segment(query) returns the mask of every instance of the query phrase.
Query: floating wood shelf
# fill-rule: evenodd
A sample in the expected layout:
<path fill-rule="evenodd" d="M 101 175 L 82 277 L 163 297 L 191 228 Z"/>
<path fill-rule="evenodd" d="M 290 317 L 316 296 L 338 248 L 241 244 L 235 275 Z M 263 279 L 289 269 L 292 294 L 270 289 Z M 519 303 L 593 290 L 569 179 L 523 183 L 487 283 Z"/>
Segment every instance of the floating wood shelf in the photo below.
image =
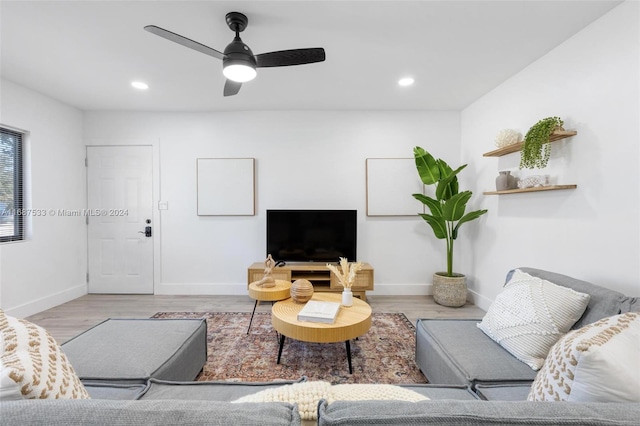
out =
<path fill-rule="evenodd" d="M 546 191 L 574 189 L 577 188 L 577 184 L 570 184 L 568 185 L 554 185 L 538 187 L 525 188 L 508 190 L 496 191 L 488 191 L 482 193 L 485 195 L 500 195 L 521 193 Z"/>
<path fill-rule="evenodd" d="M 523 142 L 518 142 L 483 154 L 484 157 L 498 157 L 512 153 L 520 151 L 522 146 Z M 552 142 L 564 139 L 576 135 L 578 131 L 554 131 L 550 137 L 548 142 Z"/>

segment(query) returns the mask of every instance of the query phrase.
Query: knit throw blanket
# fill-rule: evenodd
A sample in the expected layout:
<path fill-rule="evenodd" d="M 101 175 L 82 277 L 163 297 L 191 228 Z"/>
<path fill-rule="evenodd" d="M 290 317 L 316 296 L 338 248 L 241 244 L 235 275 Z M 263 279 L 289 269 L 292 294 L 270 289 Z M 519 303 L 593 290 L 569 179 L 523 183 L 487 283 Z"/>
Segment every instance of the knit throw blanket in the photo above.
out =
<path fill-rule="evenodd" d="M 328 382 L 320 381 L 308 381 L 310 382 L 295 383 L 265 390 L 246 396 L 234 401 L 234 403 L 247 402 L 285 402 L 298 405 L 300 415 L 303 420 L 317 420 L 317 407 L 320 400 L 324 399 L 330 404 L 335 401 L 378 400 L 399 400 L 415 402 L 430 399 L 418 393 L 395 385 L 381 384 L 346 384 L 332 385 Z"/>

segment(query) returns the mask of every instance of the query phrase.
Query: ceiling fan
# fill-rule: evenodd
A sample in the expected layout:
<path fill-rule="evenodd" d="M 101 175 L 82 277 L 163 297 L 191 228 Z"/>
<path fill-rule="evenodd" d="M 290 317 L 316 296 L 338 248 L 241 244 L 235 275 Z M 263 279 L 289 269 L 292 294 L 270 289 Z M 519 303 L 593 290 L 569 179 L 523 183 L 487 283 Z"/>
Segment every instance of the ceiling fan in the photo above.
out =
<path fill-rule="evenodd" d="M 323 48 L 311 48 L 276 51 L 254 55 L 250 48 L 242 41 L 239 35 L 247 27 L 248 19 L 244 14 L 237 12 L 231 12 L 226 15 L 226 22 L 230 29 L 235 32 L 235 38 L 222 52 L 180 35 L 154 25 L 144 26 L 145 30 L 171 41 L 219 59 L 223 60 L 223 74 L 226 78 L 224 89 L 224 96 L 231 96 L 238 93 L 243 83 L 252 80 L 257 75 L 256 68 L 290 66 L 321 62 L 325 60 L 325 52 Z"/>

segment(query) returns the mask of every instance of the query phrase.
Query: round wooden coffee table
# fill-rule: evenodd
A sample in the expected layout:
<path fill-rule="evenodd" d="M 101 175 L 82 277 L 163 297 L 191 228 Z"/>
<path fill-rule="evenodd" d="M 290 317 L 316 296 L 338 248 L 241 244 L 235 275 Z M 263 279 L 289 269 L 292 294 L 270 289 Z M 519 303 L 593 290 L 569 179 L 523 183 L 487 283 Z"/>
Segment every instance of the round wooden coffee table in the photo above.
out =
<path fill-rule="evenodd" d="M 255 302 L 249 325 L 247 332 L 249 334 L 253 318 L 258 304 L 262 301 L 268 301 L 273 302 L 286 299 L 290 297 L 291 282 L 284 280 L 275 280 L 275 287 L 266 287 L 258 286 L 252 283 L 249 286 L 248 292 L 250 297 L 255 300 Z"/>
<path fill-rule="evenodd" d="M 350 341 L 364 334 L 370 329 L 372 309 L 366 302 L 353 297 L 353 305 L 349 307 L 341 306 L 334 323 L 330 324 L 317 322 L 298 321 L 297 316 L 304 304 L 296 303 L 291 299 L 283 300 L 274 304 L 272 308 L 272 324 L 275 330 L 281 334 L 277 361 L 279 365 L 285 337 L 307 342 L 324 343 L 345 342 L 349 369 L 349 373 L 352 373 Z M 314 293 L 311 300 L 337 302 L 341 303 L 341 294 L 325 293 Z"/>

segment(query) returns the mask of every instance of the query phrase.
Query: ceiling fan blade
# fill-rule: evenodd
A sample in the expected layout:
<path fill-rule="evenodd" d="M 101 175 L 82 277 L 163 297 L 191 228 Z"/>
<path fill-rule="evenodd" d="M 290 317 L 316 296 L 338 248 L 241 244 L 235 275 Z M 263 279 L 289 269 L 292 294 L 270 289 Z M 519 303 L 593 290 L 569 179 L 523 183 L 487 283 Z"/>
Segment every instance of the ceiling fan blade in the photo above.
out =
<path fill-rule="evenodd" d="M 233 81 L 228 79 L 227 79 L 225 83 L 224 89 L 223 93 L 225 97 L 228 96 L 236 95 L 239 91 L 242 85 L 242 83 Z"/>
<path fill-rule="evenodd" d="M 309 48 L 305 49 L 298 49 L 278 51 L 259 54 L 255 56 L 257 67 L 274 67 L 298 65 L 320 62 L 325 61 L 325 52 L 323 48 Z"/>
<path fill-rule="evenodd" d="M 149 25 L 144 27 L 145 30 L 149 32 L 181 45 L 213 57 L 219 59 L 223 59 L 224 54 L 212 48 L 190 39 L 154 25 Z"/>

